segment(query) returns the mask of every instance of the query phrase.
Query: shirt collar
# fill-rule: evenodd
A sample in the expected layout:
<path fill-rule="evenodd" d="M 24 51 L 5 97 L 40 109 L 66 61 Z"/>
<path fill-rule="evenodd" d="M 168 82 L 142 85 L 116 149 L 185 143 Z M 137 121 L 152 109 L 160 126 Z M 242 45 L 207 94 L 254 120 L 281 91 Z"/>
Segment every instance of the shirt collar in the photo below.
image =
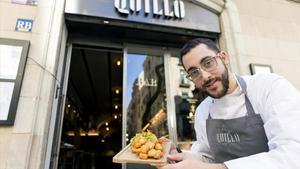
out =
<path fill-rule="evenodd" d="M 222 100 L 226 100 L 226 99 L 231 97 L 234 96 L 240 95 L 242 91 L 242 88 L 238 80 L 237 79 L 235 74 L 234 73 L 234 78 L 236 81 L 238 86 L 232 93 L 228 94 L 226 94 L 226 95 L 222 97 L 217 99 L 213 98 L 211 98 L 212 102 L 213 103 L 218 102 Z"/>

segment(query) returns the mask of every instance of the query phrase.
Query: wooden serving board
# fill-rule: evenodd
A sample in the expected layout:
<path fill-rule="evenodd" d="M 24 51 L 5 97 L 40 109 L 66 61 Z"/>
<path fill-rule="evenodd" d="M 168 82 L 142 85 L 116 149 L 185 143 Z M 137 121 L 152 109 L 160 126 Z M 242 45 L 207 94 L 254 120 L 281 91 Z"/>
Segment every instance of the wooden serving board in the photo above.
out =
<path fill-rule="evenodd" d="M 128 145 L 117 154 L 113 157 L 113 162 L 116 163 L 132 163 L 145 164 L 149 164 L 155 166 L 162 166 L 166 164 L 167 164 L 167 156 L 169 153 L 171 146 L 171 142 L 169 141 L 163 143 L 163 148 L 164 154 L 162 158 L 158 159 L 154 159 L 150 158 L 146 160 L 143 160 L 139 158 L 137 154 L 131 152 L 131 144 Z"/>

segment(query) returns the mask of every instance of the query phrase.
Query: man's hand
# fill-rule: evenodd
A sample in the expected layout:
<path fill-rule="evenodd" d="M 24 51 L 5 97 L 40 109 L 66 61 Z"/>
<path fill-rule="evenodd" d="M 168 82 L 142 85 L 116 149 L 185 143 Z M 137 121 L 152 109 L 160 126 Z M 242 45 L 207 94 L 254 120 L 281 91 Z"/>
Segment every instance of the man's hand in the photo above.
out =
<path fill-rule="evenodd" d="M 208 163 L 204 163 L 197 159 L 191 154 L 187 153 L 176 153 L 178 154 L 173 154 L 168 156 L 168 159 L 172 161 L 178 161 L 177 163 L 173 164 L 168 164 L 164 166 L 159 168 L 160 169 L 227 169 L 227 168 L 224 164 Z"/>
<path fill-rule="evenodd" d="M 169 154 L 173 154 L 178 153 L 176 147 L 176 146 L 172 141 L 167 138 L 168 135 L 161 137 L 158 139 L 163 142 L 166 142 L 171 141 L 171 146 Z"/>

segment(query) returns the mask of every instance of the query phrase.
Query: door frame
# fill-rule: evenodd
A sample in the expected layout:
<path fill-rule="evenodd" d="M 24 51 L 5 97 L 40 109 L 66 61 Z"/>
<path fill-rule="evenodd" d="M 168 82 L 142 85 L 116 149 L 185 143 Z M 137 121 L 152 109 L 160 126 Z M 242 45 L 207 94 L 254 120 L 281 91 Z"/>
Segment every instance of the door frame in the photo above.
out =
<path fill-rule="evenodd" d="M 127 76 L 127 57 L 128 51 L 141 52 L 153 52 L 153 54 L 158 54 L 162 55 L 164 60 L 165 74 L 166 88 L 167 106 L 168 114 L 167 114 L 169 138 L 176 143 L 177 141 L 176 115 L 175 112 L 175 101 L 172 96 L 174 95 L 174 90 L 172 94 L 170 76 L 172 72 L 170 65 L 170 59 L 174 53 L 173 49 L 167 47 L 163 47 L 147 45 L 142 45 L 127 43 L 115 43 L 104 41 L 98 39 L 78 38 L 68 39 L 64 53 L 60 58 L 58 70 L 58 77 L 60 77 L 56 83 L 56 88 L 54 96 L 60 96 L 55 98 L 57 103 L 53 105 L 49 131 L 47 147 L 46 154 L 46 158 L 44 169 L 56 169 L 58 166 L 58 162 L 60 145 L 63 122 L 64 113 L 67 91 L 68 83 L 72 52 L 74 45 L 80 45 L 96 47 L 102 48 L 106 48 L 110 50 L 114 50 L 123 51 L 123 84 L 122 127 L 122 148 L 126 147 L 126 139 L 127 121 L 126 114 L 127 108 L 125 104 L 126 102 L 126 92 Z M 122 169 L 126 169 L 126 165 L 122 165 Z"/>
<path fill-rule="evenodd" d="M 124 67 L 123 73 L 124 71 L 123 81 L 123 122 L 127 123 L 126 114 L 127 108 L 125 104 L 124 103 L 126 103 L 126 96 L 125 89 L 129 86 L 124 86 L 124 84 L 126 85 L 127 84 L 126 79 L 127 81 L 127 68 L 126 70 L 127 64 L 127 57 L 128 51 L 132 52 L 141 53 L 150 53 L 154 55 L 162 55 L 163 57 L 164 63 L 165 83 L 166 87 L 166 91 L 167 105 L 166 105 L 168 113 L 167 112 L 168 129 L 169 135 L 169 139 L 173 140 L 173 142 L 177 143 L 177 135 L 175 107 L 175 100 L 173 99 L 176 94 L 175 91 L 170 88 L 172 86 L 170 78 L 171 80 L 172 69 L 170 65 L 171 65 L 171 57 L 175 57 L 175 53 L 179 53 L 179 49 L 166 47 L 164 46 L 160 46 L 142 45 L 128 43 L 124 45 L 124 64 L 123 69 Z M 126 136 L 127 126 L 125 123 L 123 126 L 122 144 L 123 148 L 126 146 Z"/>

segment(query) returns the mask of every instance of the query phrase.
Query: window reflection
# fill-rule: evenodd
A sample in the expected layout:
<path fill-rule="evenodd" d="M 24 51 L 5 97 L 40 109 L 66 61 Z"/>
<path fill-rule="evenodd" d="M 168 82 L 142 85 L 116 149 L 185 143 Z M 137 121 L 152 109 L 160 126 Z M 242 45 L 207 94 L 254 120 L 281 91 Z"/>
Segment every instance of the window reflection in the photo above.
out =
<path fill-rule="evenodd" d="M 189 88 L 190 86 L 189 81 L 186 77 L 186 73 L 184 69 L 180 69 L 179 72 L 180 70 L 180 76 L 179 74 L 180 78 L 180 87 L 185 87 Z"/>
<path fill-rule="evenodd" d="M 9 108 L 12 96 L 14 85 L 14 83 L 6 82 L 0 82 L 0 91 L 1 95 L 0 100 L 0 120 L 7 120 L 9 111 Z"/>
<path fill-rule="evenodd" d="M 127 54 L 127 94 L 126 98 L 127 102 L 126 104 L 127 108 L 127 131 L 128 137 L 127 141 L 134 137 L 137 132 L 148 129 L 155 133 L 159 137 L 168 134 L 167 122 L 166 97 L 165 76 L 164 71 L 164 67 L 163 56 L 157 56 L 142 54 Z"/>
<path fill-rule="evenodd" d="M 196 108 L 205 97 L 203 93 L 199 92 L 195 87 L 193 83 L 186 78 L 186 73 L 182 65 L 180 62 L 178 57 L 174 57 L 172 63 L 174 63 L 172 66 L 172 70 L 174 70 L 174 78 L 176 79 L 172 84 L 176 90 L 175 98 L 175 103 L 176 119 L 177 137 L 178 145 L 181 149 L 185 150 L 189 150 L 192 142 L 196 140 L 196 137 L 194 129 L 195 115 Z"/>
<path fill-rule="evenodd" d="M 20 60 L 21 57 L 22 47 L 13 46 L 5 45 L 0 45 L 0 78 L 5 79 L 16 79 L 18 68 Z"/>

